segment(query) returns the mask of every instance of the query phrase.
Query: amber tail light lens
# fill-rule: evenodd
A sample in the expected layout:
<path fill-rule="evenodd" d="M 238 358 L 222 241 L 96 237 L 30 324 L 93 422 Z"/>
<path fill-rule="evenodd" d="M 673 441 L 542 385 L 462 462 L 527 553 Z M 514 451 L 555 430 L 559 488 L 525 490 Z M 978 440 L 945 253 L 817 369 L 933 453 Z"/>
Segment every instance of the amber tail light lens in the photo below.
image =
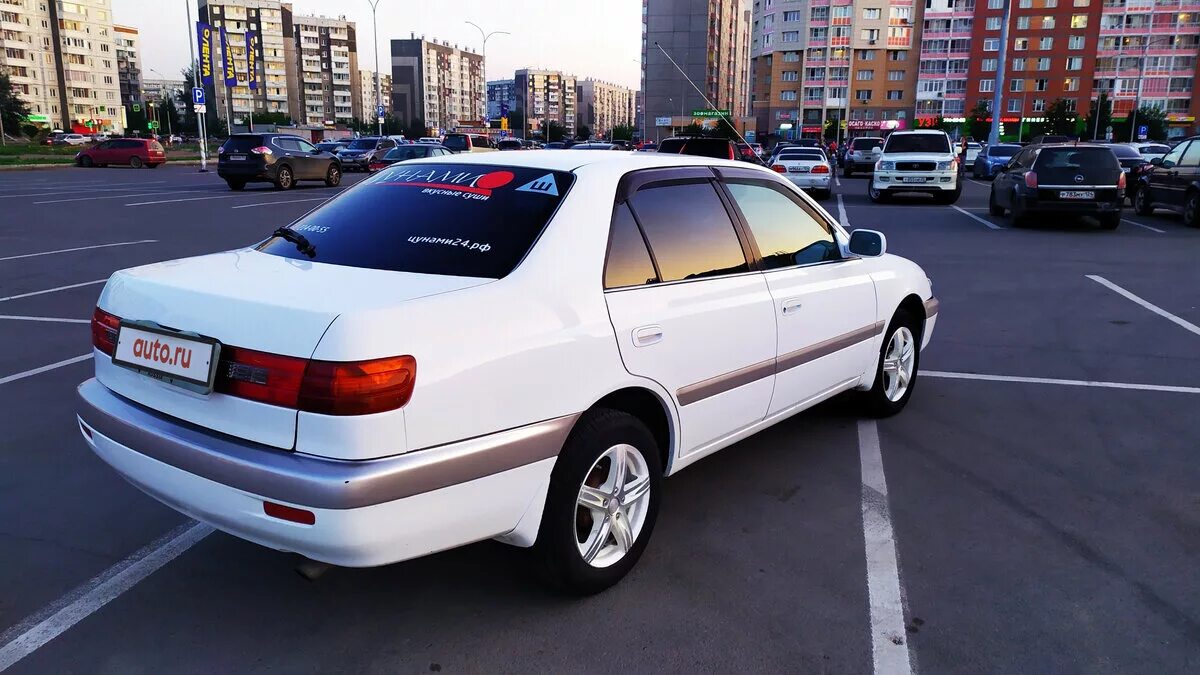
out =
<path fill-rule="evenodd" d="M 299 410 L 330 415 L 363 415 L 393 410 L 404 406 L 411 397 L 415 383 L 416 361 L 412 356 L 398 356 L 367 361 L 344 362 L 311 361 L 306 369 L 299 396 Z"/>
<path fill-rule="evenodd" d="M 92 343 L 94 347 L 111 357 L 115 352 L 120 319 L 96 306 L 91 323 Z"/>

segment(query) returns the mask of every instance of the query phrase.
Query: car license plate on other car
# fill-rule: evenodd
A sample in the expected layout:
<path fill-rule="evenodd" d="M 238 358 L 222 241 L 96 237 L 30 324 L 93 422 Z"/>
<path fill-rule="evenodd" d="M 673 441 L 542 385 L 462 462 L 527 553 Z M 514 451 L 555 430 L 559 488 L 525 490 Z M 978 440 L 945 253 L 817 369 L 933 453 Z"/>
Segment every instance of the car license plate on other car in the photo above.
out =
<path fill-rule="evenodd" d="M 793 166 L 788 168 L 789 173 L 809 173 L 809 167 L 803 166 Z"/>
<path fill-rule="evenodd" d="M 903 177 L 903 183 L 926 183 L 926 177 L 912 176 Z"/>
<path fill-rule="evenodd" d="M 244 155 L 230 155 L 229 157 L 230 161 L 244 161 L 246 160 L 246 156 Z"/>
<path fill-rule="evenodd" d="M 130 324 L 122 322 L 119 328 L 113 363 L 134 370 L 150 377 L 187 389 L 204 393 L 211 392 L 219 354 L 219 344 L 216 340 L 196 335 L 167 330 L 156 326 L 138 323 Z"/>
<path fill-rule="evenodd" d="M 1059 199 L 1084 200 L 1095 199 L 1095 191 L 1059 191 Z"/>

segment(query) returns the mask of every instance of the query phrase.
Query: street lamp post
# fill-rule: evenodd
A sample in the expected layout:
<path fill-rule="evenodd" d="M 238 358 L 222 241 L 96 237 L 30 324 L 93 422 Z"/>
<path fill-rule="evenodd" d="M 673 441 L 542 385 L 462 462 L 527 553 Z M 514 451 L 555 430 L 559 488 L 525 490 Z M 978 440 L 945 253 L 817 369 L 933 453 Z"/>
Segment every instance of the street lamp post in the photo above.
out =
<path fill-rule="evenodd" d="M 377 6 L 381 0 L 367 0 L 371 4 L 373 23 L 373 30 L 375 49 L 375 64 L 374 75 L 376 87 L 376 111 L 378 131 L 379 136 L 383 136 L 382 117 L 379 113 L 381 106 L 381 79 L 379 71 L 379 64 L 378 53 L 379 49 L 378 40 L 377 15 Z"/>
<path fill-rule="evenodd" d="M 464 21 L 469 25 L 476 28 L 480 33 L 482 40 L 481 52 L 482 66 L 482 76 L 484 81 L 485 103 L 484 120 L 490 124 L 490 114 L 486 111 L 487 89 L 486 58 L 486 45 L 489 38 L 495 35 L 511 35 L 511 33 L 504 31 L 499 31 L 485 32 L 483 28 L 471 21 Z"/>
<path fill-rule="evenodd" d="M 199 89 L 201 83 L 200 66 L 195 54 L 194 30 L 190 16 L 190 5 L 189 0 L 184 0 L 187 17 L 189 51 L 191 56 L 193 67 L 193 85 Z M 207 136 L 205 126 L 204 115 L 197 113 L 197 131 L 201 138 L 200 148 L 201 160 L 200 172 L 207 172 Z"/>

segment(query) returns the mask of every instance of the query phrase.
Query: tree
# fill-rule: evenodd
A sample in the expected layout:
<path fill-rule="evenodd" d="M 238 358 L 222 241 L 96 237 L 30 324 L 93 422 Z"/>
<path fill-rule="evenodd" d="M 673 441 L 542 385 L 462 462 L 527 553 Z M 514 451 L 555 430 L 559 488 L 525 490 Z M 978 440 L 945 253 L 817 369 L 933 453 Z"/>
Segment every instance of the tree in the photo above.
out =
<path fill-rule="evenodd" d="M 1050 134 L 1059 135 L 1074 135 L 1076 128 L 1075 113 L 1069 111 L 1067 102 L 1061 98 L 1057 98 L 1046 106 L 1044 116 L 1046 120 L 1046 124 Z"/>
<path fill-rule="evenodd" d="M 165 100 L 156 103 L 156 118 L 162 127 L 158 130 L 162 133 L 179 133 L 180 129 L 180 122 L 174 104 L 170 101 Z"/>
<path fill-rule="evenodd" d="M 283 126 L 290 126 L 294 123 L 292 118 L 287 114 L 280 112 L 271 112 L 261 113 L 254 113 L 254 120 L 255 124 L 269 124 Z"/>
<path fill-rule="evenodd" d="M 637 130 L 636 127 L 625 125 L 617 125 L 610 131 L 610 140 L 632 140 L 634 134 Z"/>
<path fill-rule="evenodd" d="M 1083 134 L 1088 138 L 1104 138 L 1106 128 L 1112 124 L 1111 114 L 1112 110 L 1111 103 L 1107 93 L 1101 93 L 1098 99 L 1091 102 Z"/>
<path fill-rule="evenodd" d="M 591 129 L 586 125 L 577 125 L 576 138 L 587 139 L 591 137 Z"/>
<path fill-rule="evenodd" d="M 685 127 L 682 127 L 679 132 L 679 136 L 700 136 L 704 135 L 704 131 L 701 125 L 693 121 L 692 123 Z"/>
<path fill-rule="evenodd" d="M 21 126 L 30 113 L 28 106 L 24 100 L 20 98 L 6 71 L 0 69 L 0 120 L 6 135 L 16 135 L 21 130 Z"/>
<path fill-rule="evenodd" d="M 1131 137 L 1131 122 L 1139 127 L 1143 125 L 1147 127 L 1147 139 L 1165 140 L 1167 136 L 1167 120 L 1165 112 L 1159 108 L 1143 105 L 1138 108 L 1136 115 L 1136 121 L 1132 121 L 1130 116 L 1114 124 L 1114 141 L 1128 141 L 1132 138 L 1136 140 L 1136 131 Z"/>
<path fill-rule="evenodd" d="M 550 120 L 548 128 L 548 141 L 562 141 L 564 137 L 565 133 L 564 127 L 558 121 Z"/>
<path fill-rule="evenodd" d="M 990 102 L 985 99 L 979 99 L 967 115 L 966 132 L 977 141 L 988 138 L 990 134 L 991 124 L 988 120 L 991 116 L 991 109 Z"/>

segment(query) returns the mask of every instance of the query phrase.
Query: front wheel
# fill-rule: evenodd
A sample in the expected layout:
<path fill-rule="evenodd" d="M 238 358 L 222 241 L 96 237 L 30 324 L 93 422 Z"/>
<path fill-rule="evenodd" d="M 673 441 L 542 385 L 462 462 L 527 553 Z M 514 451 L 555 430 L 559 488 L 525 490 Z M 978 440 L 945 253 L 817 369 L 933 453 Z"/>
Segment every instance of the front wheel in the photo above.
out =
<path fill-rule="evenodd" d="M 876 188 L 872 178 L 872 183 L 869 184 L 868 189 L 868 196 L 873 203 L 884 203 L 888 201 L 888 196 L 886 191 Z"/>
<path fill-rule="evenodd" d="M 911 396 L 915 386 L 919 367 L 921 321 L 910 312 L 900 310 L 894 315 L 883 342 L 872 388 L 862 394 L 865 411 L 869 416 L 882 418 L 894 415 L 904 408 Z"/>
<path fill-rule="evenodd" d="M 588 412 L 580 419 L 563 449 L 552 473 L 536 547 L 541 557 L 548 581 L 567 592 L 583 595 L 597 593 L 615 584 L 630 571 L 644 551 L 654 526 L 661 497 L 661 465 L 657 446 L 652 435 L 641 421 L 626 413 L 608 409 L 597 409 Z"/>
<path fill-rule="evenodd" d="M 1143 216 L 1148 216 L 1153 214 L 1153 208 L 1150 196 L 1150 191 L 1148 186 L 1142 186 L 1136 192 L 1134 198 L 1134 209 L 1137 214 Z"/>
<path fill-rule="evenodd" d="M 84 156 L 80 158 L 79 163 L 80 167 L 89 168 L 93 166 L 93 160 L 89 156 Z"/>
<path fill-rule="evenodd" d="M 325 179 L 325 185 L 328 187 L 335 187 L 341 184 L 342 173 L 337 163 L 331 163 L 328 168 Z"/>
<path fill-rule="evenodd" d="M 285 165 L 278 168 L 275 184 L 277 190 L 285 191 L 291 189 L 294 185 L 294 176 L 290 167 Z"/>
<path fill-rule="evenodd" d="M 997 203 L 995 190 L 994 188 L 990 191 L 989 198 L 989 213 L 994 216 L 1003 216 L 1005 213 L 1005 209 Z"/>

